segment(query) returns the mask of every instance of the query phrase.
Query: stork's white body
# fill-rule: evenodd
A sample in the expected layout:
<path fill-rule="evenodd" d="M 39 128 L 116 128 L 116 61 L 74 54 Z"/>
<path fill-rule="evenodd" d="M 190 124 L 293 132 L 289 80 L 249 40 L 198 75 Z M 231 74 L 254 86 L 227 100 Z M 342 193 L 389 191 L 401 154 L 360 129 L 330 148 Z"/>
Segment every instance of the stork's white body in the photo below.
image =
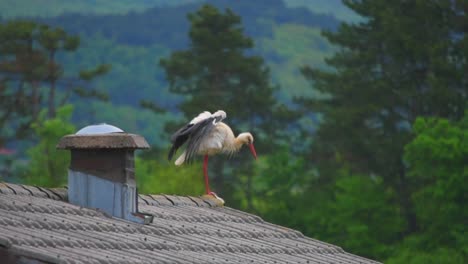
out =
<path fill-rule="evenodd" d="M 175 160 L 175 165 L 179 166 L 188 161 L 190 162 L 195 155 L 203 155 L 205 159 L 204 163 L 205 181 L 207 193 L 211 193 L 209 189 L 207 170 L 208 156 L 220 153 L 233 153 L 239 150 L 244 144 L 249 146 L 254 157 L 256 158 L 256 153 L 253 144 L 253 136 L 248 132 L 241 133 L 236 138 L 231 128 L 221 121 L 226 118 L 226 114 L 222 109 L 212 114 L 207 111 L 203 112 L 189 122 L 172 135 L 171 140 L 173 144 L 169 152 L 168 159 L 170 160 L 176 152 L 184 143 L 187 147 L 179 157 Z"/>
<path fill-rule="evenodd" d="M 235 152 L 239 150 L 243 143 L 236 139 L 233 132 L 229 126 L 222 122 L 218 122 L 212 131 L 201 140 L 200 145 L 197 151 L 199 155 L 212 155 L 220 153 L 226 153 L 230 154 Z M 186 151 L 184 151 L 178 158 L 175 162 L 176 165 L 181 165 L 185 162 Z"/>

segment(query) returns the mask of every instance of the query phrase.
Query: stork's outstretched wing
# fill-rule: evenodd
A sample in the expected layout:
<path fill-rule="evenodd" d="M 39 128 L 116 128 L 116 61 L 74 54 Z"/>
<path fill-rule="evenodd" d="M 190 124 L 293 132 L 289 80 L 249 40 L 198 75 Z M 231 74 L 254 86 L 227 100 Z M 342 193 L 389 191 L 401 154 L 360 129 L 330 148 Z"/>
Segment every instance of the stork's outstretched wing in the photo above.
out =
<path fill-rule="evenodd" d="M 196 117 L 189 123 L 178 130 L 171 136 L 171 141 L 173 144 L 170 150 L 168 155 L 168 159 L 171 160 L 173 156 L 180 147 L 186 143 L 187 143 L 185 159 L 185 162 L 190 162 L 196 154 L 197 151 L 204 137 L 208 135 L 213 129 L 217 123 L 226 118 L 226 114 L 223 110 L 219 110 L 213 114 L 207 111 L 200 114 Z"/>

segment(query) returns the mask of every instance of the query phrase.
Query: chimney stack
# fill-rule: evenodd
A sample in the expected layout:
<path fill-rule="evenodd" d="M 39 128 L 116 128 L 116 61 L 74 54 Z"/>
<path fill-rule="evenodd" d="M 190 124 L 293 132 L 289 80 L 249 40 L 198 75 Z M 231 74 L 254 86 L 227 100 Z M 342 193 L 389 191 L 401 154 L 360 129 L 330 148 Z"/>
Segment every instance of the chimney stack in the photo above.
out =
<path fill-rule="evenodd" d="M 138 212 L 138 198 L 134 167 L 134 150 L 139 149 L 148 149 L 149 145 L 144 138 L 138 135 L 126 133 L 119 128 L 106 124 L 88 126 L 80 130 L 75 134 L 64 136 L 57 145 L 57 149 L 67 149 L 71 151 L 71 162 L 68 173 L 68 198 L 70 203 L 85 207 L 99 209 L 112 216 L 140 223 L 149 223 L 153 220 L 151 215 Z"/>

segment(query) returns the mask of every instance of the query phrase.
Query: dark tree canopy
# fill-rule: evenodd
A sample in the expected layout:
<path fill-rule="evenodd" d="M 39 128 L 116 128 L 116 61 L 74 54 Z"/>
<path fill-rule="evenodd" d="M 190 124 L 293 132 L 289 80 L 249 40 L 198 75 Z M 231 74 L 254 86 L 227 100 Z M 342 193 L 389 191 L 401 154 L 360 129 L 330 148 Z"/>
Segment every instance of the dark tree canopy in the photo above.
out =
<path fill-rule="evenodd" d="M 265 66 L 262 58 L 257 56 L 250 56 L 245 53 L 254 46 L 252 39 L 244 35 L 241 25 L 241 18 L 228 9 L 223 14 L 215 7 L 205 4 L 201 9 L 188 15 L 191 25 L 189 33 L 191 41 L 190 48 L 186 50 L 173 52 L 169 58 L 162 59 L 160 63 L 165 70 L 171 91 L 176 94 L 187 95 L 189 99 L 181 103 L 180 108 L 188 119 L 204 110 L 215 111 L 223 108 L 228 114 L 227 122 L 244 129 L 254 129 L 261 133 L 266 133 L 271 124 L 273 114 L 278 106 L 274 94 L 276 88 L 270 84 L 269 69 Z"/>
<path fill-rule="evenodd" d="M 391 175 L 398 174 L 400 160 L 388 158 L 400 156 L 403 144 L 409 140 L 410 126 L 418 116 L 441 116 L 456 120 L 461 118 L 467 106 L 468 87 L 466 74 L 467 68 L 467 54 L 462 48 L 467 46 L 466 33 L 466 20 L 462 20 L 462 6 L 455 5 L 453 1 L 346 1 L 350 7 L 365 18 L 365 22 L 358 24 L 343 24 L 337 33 L 327 32 L 323 35 L 331 42 L 342 47 L 341 51 L 328 60 L 328 64 L 336 69 L 334 72 L 324 72 L 307 66 L 302 69 L 304 76 L 314 82 L 314 88 L 326 95 L 326 99 L 314 99 L 306 101 L 310 109 L 324 115 L 323 123 L 317 137 L 331 144 L 359 169 L 369 172 L 387 173 Z M 386 150 L 381 152 L 374 150 L 379 145 Z"/>
<path fill-rule="evenodd" d="M 318 98 L 300 100 L 305 110 L 321 114 L 322 121 L 314 139 L 313 150 L 310 154 L 311 159 L 320 166 L 321 177 L 329 177 L 340 168 L 348 168 L 351 174 L 367 175 L 371 180 L 381 176 L 384 185 L 395 194 L 393 203 L 398 209 L 387 216 L 389 220 L 394 216 L 401 216 L 404 222 L 399 232 L 402 237 L 423 231 L 425 224 L 420 221 L 413 194 L 416 190 L 415 179 L 409 177 L 409 165 L 403 158 L 404 148 L 414 137 L 412 125 L 418 117 L 441 117 L 456 121 L 461 119 L 468 106 L 468 81 L 466 73 L 468 69 L 468 42 L 466 13 L 467 9 L 466 1 L 418 1 L 350 0 L 345 2 L 349 7 L 364 18 L 361 22 L 353 24 L 342 24 L 336 32 L 323 32 L 325 37 L 341 49 L 326 61 L 333 71 L 325 71 L 306 66 L 302 68 L 303 75 L 313 83 L 315 89 L 324 95 Z"/>
<path fill-rule="evenodd" d="M 186 50 L 173 52 L 169 57 L 161 60 L 160 65 L 165 69 L 172 93 L 184 95 L 189 98 L 180 104 L 180 108 L 188 120 L 203 111 L 207 110 L 213 112 L 221 109 L 227 112 L 226 123 L 232 126 L 235 134 L 244 131 L 250 131 L 254 135 L 256 144 L 262 154 L 267 154 L 273 146 L 271 139 L 285 132 L 279 127 L 288 125 L 280 122 L 287 120 L 293 123 L 292 113 L 285 107 L 278 104 L 274 95 L 277 88 L 271 85 L 269 71 L 261 57 L 248 55 L 248 51 L 254 46 L 252 39 L 244 35 L 240 17 L 227 8 L 224 13 L 210 5 L 204 5 L 197 11 L 188 15 L 191 26 L 189 33 L 190 39 L 190 48 Z M 223 172 L 224 161 L 220 160 L 214 164 L 215 183 L 219 190 L 224 186 L 224 177 L 233 177 L 231 184 L 239 179 Z M 241 163 L 237 163 L 236 170 L 250 170 L 247 160 Z M 250 187 L 248 183 L 246 188 L 246 192 L 250 193 Z M 223 187 L 232 193 L 234 189 Z M 250 182 L 251 173 L 245 173 L 248 177 Z"/>
<path fill-rule="evenodd" d="M 80 41 L 77 36 L 70 35 L 61 28 L 56 28 L 26 20 L 18 20 L 0 24 L 0 102 L 2 106 L 0 113 L 0 126 L 5 127 L 0 136 L 0 148 L 8 140 L 20 139 L 30 136 L 32 130 L 30 124 L 36 121 L 40 110 L 44 107 L 48 109 L 48 118 L 54 118 L 56 113 L 56 106 L 63 106 L 74 92 L 82 97 L 96 97 L 102 99 L 107 99 L 105 95 L 94 89 L 87 87 L 87 83 L 95 77 L 105 73 L 110 69 L 110 65 L 100 65 L 93 69 L 83 70 L 76 76 L 64 76 L 64 68 L 57 60 L 57 54 L 64 52 L 73 52 L 78 48 Z M 56 93 L 60 90 L 60 96 Z"/>

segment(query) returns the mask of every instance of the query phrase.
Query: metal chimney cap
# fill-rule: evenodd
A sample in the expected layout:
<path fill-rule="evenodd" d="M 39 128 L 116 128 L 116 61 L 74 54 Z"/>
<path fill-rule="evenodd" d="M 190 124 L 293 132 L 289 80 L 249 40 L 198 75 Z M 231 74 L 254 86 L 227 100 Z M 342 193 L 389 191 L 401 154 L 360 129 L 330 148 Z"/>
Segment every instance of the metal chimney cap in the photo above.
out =
<path fill-rule="evenodd" d="M 116 133 L 121 133 L 125 132 L 121 129 L 115 126 L 104 123 L 100 123 L 102 124 L 90 125 L 85 127 L 76 132 L 76 135 L 86 135 L 97 134 Z"/>

